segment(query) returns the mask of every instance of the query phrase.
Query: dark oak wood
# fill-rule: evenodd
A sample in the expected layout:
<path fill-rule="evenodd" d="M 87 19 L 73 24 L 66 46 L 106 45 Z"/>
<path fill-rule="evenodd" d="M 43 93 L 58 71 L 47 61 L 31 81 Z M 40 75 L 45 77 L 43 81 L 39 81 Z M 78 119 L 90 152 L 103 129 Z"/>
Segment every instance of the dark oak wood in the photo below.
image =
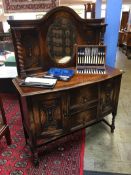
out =
<path fill-rule="evenodd" d="M 38 155 L 37 148 L 43 144 L 47 143 L 77 130 L 91 125 L 98 122 L 103 121 L 111 127 L 111 132 L 114 132 L 115 126 L 115 117 L 117 113 L 117 107 L 120 87 L 121 77 L 121 72 L 117 69 L 106 67 L 107 71 L 107 75 L 90 75 L 76 74 L 70 81 L 66 82 L 58 81 L 54 89 L 31 88 L 27 87 L 20 87 L 19 84 L 20 79 L 18 78 L 13 80 L 13 82 L 18 91 L 20 95 L 20 99 L 21 110 L 26 141 L 29 143 L 34 156 L 34 162 L 38 164 Z M 112 113 L 113 116 L 111 125 L 104 119 L 107 115 Z"/>
<path fill-rule="evenodd" d="M 73 10 L 67 7 L 57 7 L 49 12 L 41 20 L 19 21 L 9 21 L 13 38 L 18 71 L 18 76 L 13 82 L 18 92 L 24 130 L 26 141 L 30 146 L 33 154 L 33 158 L 35 165 L 39 163 L 37 147 L 50 142 L 61 137 L 98 122 L 103 121 L 110 126 L 112 132 L 114 132 L 115 126 L 115 118 L 117 111 L 117 107 L 122 73 L 119 70 L 106 66 L 106 74 L 79 74 L 75 73 L 71 80 L 66 82 L 58 81 L 53 89 L 48 89 L 29 87 L 22 87 L 18 84 L 27 76 L 32 76 L 43 77 L 47 70 L 51 67 L 65 67 L 76 70 L 76 54 L 73 49 L 75 44 L 82 45 L 97 45 L 101 44 L 101 40 L 105 31 L 106 24 L 104 23 L 103 19 L 93 19 L 89 20 L 80 18 Z M 65 63 L 61 64 L 57 61 L 57 53 L 60 53 L 62 47 L 64 53 L 66 53 L 71 59 Z M 105 119 L 106 116 L 112 113 L 112 123 L 108 123 Z M 63 39 L 61 33 L 63 31 L 67 34 L 66 38 L 68 42 Z M 51 35 L 56 40 L 49 39 Z M 69 33 L 73 35 L 72 39 Z M 57 49 L 51 48 L 57 46 Z M 69 50 L 72 52 L 68 55 Z M 73 28 L 74 34 L 71 32 Z M 52 29 L 54 33 L 51 33 Z M 71 45 L 67 44 L 71 43 Z"/>
<path fill-rule="evenodd" d="M 5 137 L 8 145 L 12 144 L 11 143 L 11 139 L 9 127 L 7 123 L 4 109 L 1 97 L 0 98 L 0 110 L 1 114 L 0 123 L 0 140 L 4 135 Z"/>
<path fill-rule="evenodd" d="M 79 17 L 77 13 L 70 8 L 61 6 L 54 9 L 48 12 L 42 19 L 34 20 L 10 20 L 7 22 L 11 25 L 11 30 L 14 46 L 17 65 L 18 71 L 18 75 L 21 77 L 25 77 L 34 73 L 38 72 L 47 71 L 51 67 L 70 67 L 75 66 L 75 59 L 74 44 L 102 44 L 103 36 L 105 31 L 106 25 L 103 18 L 101 19 L 83 19 Z M 64 64 L 58 64 L 53 57 L 53 53 L 58 58 L 61 51 L 63 55 L 65 52 L 71 56 L 71 60 Z"/>

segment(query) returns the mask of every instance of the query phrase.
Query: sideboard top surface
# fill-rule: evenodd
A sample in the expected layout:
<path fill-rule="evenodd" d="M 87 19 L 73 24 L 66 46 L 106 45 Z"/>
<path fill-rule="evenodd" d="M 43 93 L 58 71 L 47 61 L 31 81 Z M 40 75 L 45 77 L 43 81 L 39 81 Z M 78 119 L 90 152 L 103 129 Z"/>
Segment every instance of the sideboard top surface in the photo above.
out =
<path fill-rule="evenodd" d="M 107 74 L 103 75 L 104 74 L 93 74 L 95 75 L 87 74 L 75 74 L 72 78 L 72 79 L 66 82 L 64 81 L 57 81 L 57 83 L 53 89 L 38 88 L 34 87 L 23 87 L 19 86 L 19 81 L 21 81 L 21 79 L 19 78 L 13 79 L 13 82 L 18 91 L 21 96 L 29 96 L 41 94 L 45 94 L 48 93 L 61 91 L 71 89 L 82 86 L 99 82 L 103 81 L 107 79 L 109 79 L 113 77 L 118 76 L 122 74 L 120 70 L 115 68 L 112 68 L 108 66 L 106 66 L 106 68 Z M 44 73 L 43 74 L 44 76 Z"/>

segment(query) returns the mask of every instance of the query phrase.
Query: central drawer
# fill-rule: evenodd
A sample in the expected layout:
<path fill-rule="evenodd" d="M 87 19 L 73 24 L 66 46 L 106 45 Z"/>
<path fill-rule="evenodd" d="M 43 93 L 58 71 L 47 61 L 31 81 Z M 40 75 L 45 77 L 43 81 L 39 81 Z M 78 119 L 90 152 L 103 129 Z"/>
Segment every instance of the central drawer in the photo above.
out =
<path fill-rule="evenodd" d="M 70 115 L 69 119 L 70 121 L 70 128 L 72 131 L 75 130 L 79 129 L 83 127 L 96 121 L 97 121 L 97 107 L 94 107 L 89 110 L 84 111 L 76 113 L 77 114 Z"/>
<path fill-rule="evenodd" d="M 72 89 L 70 92 L 70 98 L 69 102 L 70 100 L 69 108 L 72 109 L 76 108 L 76 109 L 84 105 L 84 106 L 88 106 L 89 104 L 89 106 L 93 103 L 97 102 L 98 100 L 98 88 L 97 84 L 93 84 L 95 85 L 90 85 L 76 88 L 77 89 Z"/>

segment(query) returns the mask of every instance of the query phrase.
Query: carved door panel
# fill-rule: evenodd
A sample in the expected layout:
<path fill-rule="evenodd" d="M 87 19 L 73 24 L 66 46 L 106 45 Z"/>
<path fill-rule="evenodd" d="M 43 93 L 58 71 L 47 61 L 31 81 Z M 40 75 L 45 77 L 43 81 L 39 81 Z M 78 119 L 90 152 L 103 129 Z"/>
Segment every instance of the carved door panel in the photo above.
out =
<path fill-rule="evenodd" d="M 102 116 L 103 116 L 107 115 L 113 111 L 114 105 L 114 97 L 115 87 L 115 83 L 113 79 L 110 80 L 106 81 L 104 81 L 101 85 L 101 93 L 100 97 L 101 95 L 100 106 L 101 112 Z"/>
<path fill-rule="evenodd" d="M 63 132 L 64 125 L 63 114 L 64 109 L 65 111 L 66 105 L 66 99 L 64 93 L 49 93 L 51 94 L 39 95 L 31 97 L 30 104 L 31 106 L 32 104 L 31 110 L 32 108 L 32 113 L 34 128 L 35 131 L 34 131 L 38 138 L 39 137 L 44 136 L 45 140 L 47 138 L 49 139 L 58 135 L 61 135 Z"/>
<path fill-rule="evenodd" d="M 13 29 L 14 35 L 16 39 L 15 44 L 16 47 L 15 48 L 17 65 L 18 69 L 18 74 L 19 76 L 24 78 L 27 75 L 29 75 L 35 72 L 35 74 L 38 70 L 38 72 L 42 70 L 41 52 L 41 49 L 39 44 L 40 42 L 40 33 L 38 29 L 39 28 L 31 27 L 27 27 L 26 30 L 23 28 L 22 28 L 18 30 L 18 27 L 17 29 Z"/>

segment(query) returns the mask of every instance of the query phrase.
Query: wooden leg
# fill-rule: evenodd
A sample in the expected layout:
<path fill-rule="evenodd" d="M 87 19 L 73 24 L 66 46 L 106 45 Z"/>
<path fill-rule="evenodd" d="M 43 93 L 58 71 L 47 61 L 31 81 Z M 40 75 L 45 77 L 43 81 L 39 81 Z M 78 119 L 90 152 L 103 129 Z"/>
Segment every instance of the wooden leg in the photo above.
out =
<path fill-rule="evenodd" d="M 26 130 L 24 126 L 23 127 L 25 139 L 26 145 L 28 142 L 27 141 L 29 137 Z"/>
<path fill-rule="evenodd" d="M 30 146 L 33 156 L 33 162 L 34 166 L 39 166 L 39 161 L 37 148 L 36 144 L 36 140 L 34 139 L 33 138 Z"/>
<path fill-rule="evenodd" d="M 7 144 L 8 145 L 12 144 L 11 143 L 11 139 L 9 127 L 8 125 L 5 133 L 5 136 Z"/>
<path fill-rule="evenodd" d="M 39 161 L 37 149 L 34 153 L 33 151 L 33 160 L 34 166 L 39 166 Z"/>
<path fill-rule="evenodd" d="M 115 118 L 116 114 L 112 113 L 112 120 L 111 124 L 107 121 L 104 119 L 102 119 L 103 122 L 108 125 L 111 129 L 111 133 L 114 133 L 115 127 Z"/>
<path fill-rule="evenodd" d="M 38 166 L 39 168 L 39 161 L 37 148 L 31 147 L 31 149 L 33 156 L 33 162 L 34 166 Z"/>
<path fill-rule="evenodd" d="M 111 129 L 111 133 L 114 133 L 115 127 L 115 117 L 116 115 L 112 113 L 112 117 L 113 115 L 112 120 Z"/>

